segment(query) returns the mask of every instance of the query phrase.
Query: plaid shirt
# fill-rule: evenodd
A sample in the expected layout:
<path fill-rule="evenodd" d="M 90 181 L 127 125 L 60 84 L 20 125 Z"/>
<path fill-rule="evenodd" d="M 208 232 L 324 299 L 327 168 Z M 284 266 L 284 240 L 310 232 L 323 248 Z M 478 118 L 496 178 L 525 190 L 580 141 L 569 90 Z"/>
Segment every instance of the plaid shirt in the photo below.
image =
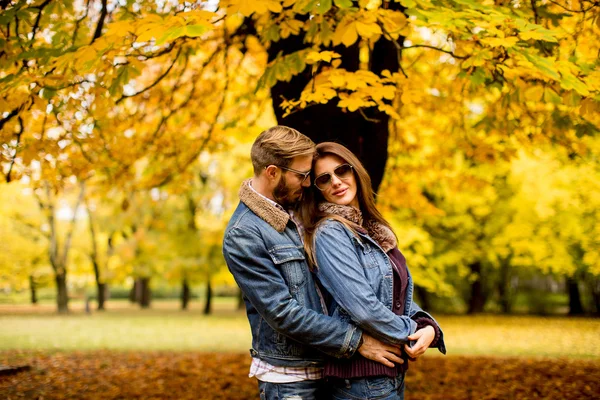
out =
<path fill-rule="evenodd" d="M 252 358 L 252 362 L 250 368 L 249 377 L 255 377 L 261 381 L 275 383 L 288 383 L 309 380 L 316 380 L 324 378 L 324 369 L 321 367 L 290 367 L 274 366 L 265 361 L 258 358 Z"/>

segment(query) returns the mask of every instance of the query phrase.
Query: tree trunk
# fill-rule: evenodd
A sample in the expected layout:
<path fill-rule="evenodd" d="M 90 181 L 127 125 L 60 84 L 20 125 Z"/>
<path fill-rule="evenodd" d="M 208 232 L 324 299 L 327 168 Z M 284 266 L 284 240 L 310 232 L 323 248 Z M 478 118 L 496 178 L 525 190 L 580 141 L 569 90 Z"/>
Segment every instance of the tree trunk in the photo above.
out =
<path fill-rule="evenodd" d="M 100 275 L 100 269 L 96 257 L 92 257 L 92 262 L 94 270 L 95 278 L 97 289 L 97 310 L 105 310 L 105 302 L 106 284 L 101 282 Z"/>
<path fill-rule="evenodd" d="M 140 296 L 139 300 L 141 308 L 148 308 L 150 307 L 151 299 L 151 291 L 149 283 L 150 282 L 150 278 L 145 277 L 140 279 L 139 280 Z"/>
<path fill-rule="evenodd" d="M 211 282 L 209 278 L 207 281 L 206 290 L 206 301 L 204 311 L 204 315 L 208 315 L 211 314 L 212 293 L 212 291 Z"/>
<path fill-rule="evenodd" d="M 237 310 L 242 310 L 245 308 L 245 304 L 244 300 L 243 293 L 240 288 L 240 290 L 238 290 L 237 301 Z"/>
<path fill-rule="evenodd" d="M 297 99 L 312 78 L 312 66 L 309 65 L 303 72 L 295 76 L 289 82 L 279 81 L 271 89 L 271 96 L 275 115 L 279 124 L 289 126 L 298 130 L 317 143 L 325 141 L 336 141 L 348 147 L 362 162 L 370 175 L 373 189 L 377 191 L 382 180 L 388 155 L 389 116 L 376 108 L 369 108 L 353 112 L 347 112 L 338 107 L 335 101 L 324 104 L 313 105 L 283 117 L 284 112 L 280 106 L 284 100 Z M 379 74 L 386 69 L 393 73 L 400 71 L 395 45 L 382 36 L 374 45 L 370 57 L 369 71 Z M 268 51 L 269 62 L 280 54 L 285 55 L 307 48 L 303 35 L 291 36 L 272 43 Z M 349 71 L 357 71 L 361 67 L 359 56 L 360 48 L 358 42 L 349 47 L 339 46 L 331 48 L 343 57 L 341 67 Z M 389 8 L 402 9 L 400 3 L 392 3 Z M 402 36 L 399 41 L 403 41 Z"/>
<path fill-rule="evenodd" d="M 33 304 L 37 304 L 38 300 L 37 297 L 36 286 L 34 278 L 31 274 L 29 277 L 29 282 L 31 298 L 31 303 Z"/>
<path fill-rule="evenodd" d="M 64 314 L 69 312 L 68 305 L 68 291 L 66 281 L 66 272 L 64 268 L 62 273 L 57 272 L 55 275 L 55 279 L 57 290 L 57 309 L 59 313 Z"/>
<path fill-rule="evenodd" d="M 569 298 L 569 315 L 580 315 L 584 314 L 584 311 L 581 299 L 579 284 L 577 277 L 573 276 L 574 277 L 567 277 L 566 280 L 567 287 Z"/>
<path fill-rule="evenodd" d="M 430 296 L 429 292 L 422 287 L 420 286 L 415 285 L 415 292 L 419 299 L 421 308 L 426 311 L 431 311 L 431 305 Z"/>
<path fill-rule="evenodd" d="M 129 293 L 129 299 L 130 303 L 137 303 L 138 301 L 138 295 L 137 297 L 138 291 L 138 279 L 135 279 L 133 283 L 133 285 Z"/>
<path fill-rule="evenodd" d="M 594 309 L 594 313 L 598 316 L 600 316 L 600 277 L 590 276 L 587 280 L 589 283 L 592 300 L 592 305 Z"/>
<path fill-rule="evenodd" d="M 468 304 L 468 314 L 474 314 L 478 313 L 483 312 L 487 297 L 484 290 L 484 285 L 482 273 L 482 266 L 480 262 L 475 262 L 469 266 L 472 272 L 476 277 L 475 281 L 471 285 L 470 292 L 470 296 Z"/>
<path fill-rule="evenodd" d="M 501 309 L 504 314 L 509 314 L 512 310 L 512 304 L 511 281 L 511 270 L 510 266 L 508 262 L 502 262 L 500 268 L 500 274 L 498 282 L 498 286 L 499 304 Z"/>
<path fill-rule="evenodd" d="M 107 290 L 107 286 L 105 283 L 101 283 L 97 281 L 96 283 L 97 285 L 97 311 L 101 311 L 105 310 L 105 303 Z"/>
<path fill-rule="evenodd" d="M 182 288 L 181 299 L 182 303 L 181 304 L 181 308 L 182 310 L 186 310 L 188 309 L 188 305 L 190 298 L 190 289 L 188 283 L 186 279 L 185 278 L 182 282 Z"/>

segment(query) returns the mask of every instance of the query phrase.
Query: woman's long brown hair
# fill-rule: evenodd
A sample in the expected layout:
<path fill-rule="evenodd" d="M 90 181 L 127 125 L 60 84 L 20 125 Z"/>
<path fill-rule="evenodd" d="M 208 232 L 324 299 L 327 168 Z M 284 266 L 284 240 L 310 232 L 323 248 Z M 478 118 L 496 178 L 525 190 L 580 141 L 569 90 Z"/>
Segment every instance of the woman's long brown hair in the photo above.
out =
<path fill-rule="evenodd" d="M 343 145 L 333 142 L 324 142 L 316 145 L 316 153 L 312 164 L 311 183 L 315 180 L 314 167 L 319 159 L 329 155 L 334 155 L 340 157 L 347 163 L 352 165 L 357 186 L 357 194 L 358 202 L 363 218 L 363 225 L 370 221 L 375 221 L 388 227 L 393 231 L 390 225 L 376 208 L 374 195 L 369 174 L 357 157 Z M 326 213 L 319 210 L 319 203 L 325 201 L 322 192 L 312 185 L 305 191 L 305 196 L 298 209 L 299 217 L 304 229 L 304 245 L 311 269 L 317 267 L 315 256 L 314 235 L 318 226 L 326 219 L 334 219 L 342 223 L 358 237 L 357 229 L 358 225 L 346 219 L 336 215 Z"/>

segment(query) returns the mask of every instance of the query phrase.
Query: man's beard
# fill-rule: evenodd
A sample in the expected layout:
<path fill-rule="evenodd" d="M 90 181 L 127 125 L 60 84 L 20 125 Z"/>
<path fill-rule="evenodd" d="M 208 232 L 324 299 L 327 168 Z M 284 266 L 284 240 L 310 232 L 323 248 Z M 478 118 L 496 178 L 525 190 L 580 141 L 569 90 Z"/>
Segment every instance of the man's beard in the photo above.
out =
<path fill-rule="evenodd" d="M 302 197 L 303 190 L 301 186 L 297 192 L 292 192 L 287 185 L 286 181 L 285 176 L 282 175 L 279 182 L 273 191 L 273 196 L 276 202 L 282 206 L 286 210 L 294 207 L 299 201 Z"/>

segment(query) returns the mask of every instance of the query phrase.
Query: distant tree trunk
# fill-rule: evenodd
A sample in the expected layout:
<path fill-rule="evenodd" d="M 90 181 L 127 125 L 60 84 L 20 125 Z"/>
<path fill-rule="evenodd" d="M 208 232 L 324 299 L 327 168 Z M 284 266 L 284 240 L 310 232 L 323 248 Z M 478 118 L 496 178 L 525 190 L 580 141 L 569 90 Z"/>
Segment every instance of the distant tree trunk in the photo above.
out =
<path fill-rule="evenodd" d="M 96 286 L 97 288 L 97 310 L 105 310 L 105 302 L 106 284 L 101 282 L 100 277 L 100 272 L 97 260 L 95 257 L 92 257 L 92 262 L 94 270 Z"/>
<path fill-rule="evenodd" d="M 504 314 L 509 314 L 512 310 L 512 304 L 511 281 L 511 268 L 509 263 L 503 260 L 500 267 L 500 275 L 497 286 L 499 298 L 499 304 L 501 309 Z"/>
<path fill-rule="evenodd" d="M 140 296 L 139 300 L 141 308 L 148 308 L 150 307 L 151 299 L 151 291 L 149 283 L 150 283 L 150 278 L 146 277 L 139 279 Z"/>
<path fill-rule="evenodd" d="M 97 287 L 97 310 L 101 311 L 105 310 L 105 303 L 107 290 L 108 288 L 106 283 L 101 283 L 97 281 L 96 283 Z"/>
<path fill-rule="evenodd" d="M 420 286 L 416 286 L 415 284 L 415 291 L 419 299 L 421 308 L 426 311 L 431 311 L 431 305 L 430 296 L 429 292 L 422 287 Z"/>
<path fill-rule="evenodd" d="M 31 303 L 33 304 L 37 304 L 38 300 L 37 297 L 36 286 L 34 278 L 31 274 L 29 277 L 29 282 L 31 298 Z"/>
<path fill-rule="evenodd" d="M 487 300 L 487 296 L 484 290 L 484 285 L 482 273 L 482 266 L 480 262 L 475 262 L 469 266 L 472 272 L 476 277 L 475 281 L 471 285 L 470 296 L 468 304 L 468 314 L 474 314 L 478 313 L 483 312 L 485 304 Z"/>
<path fill-rule="evenodd" d="M 182 310 L 186 310 L 188 309 L 188 305 L 190 298 L 190 289 L 186 278 L 182 282 L 182 286 L 181 299 L 182 303 L 181 304 L 181 308 Z"/>
<path fill-rule="evenodd" d="M 579 284 L 578 280 L 576 276 L 568 277 L 567 276 L 566 281 L 569 298 L 569 315 L 580 315 L 584 314 L 584 311 L 581 299 Z"/>
<path fill-rule="evenodd" d="M 69 312 L 68 305 L 68 293 L 66 281 L 66 272 L 63 268 L 62 272 L 57 272 L 55 275 L 55 279 L 57 290 L 57 299 L 56 297 L 57 305 L 57 309 L 59 313 L 64 314 Z"/>
<path fill-rule="evenodd" d="M 89 222 L 88 224 L 92 246 L 90 257 L 92 262 L 97 289 L 97 310 L 101 311 L 105 309 L 105 304 L 106 284 L 102 282 L 98 258 L 97 240 L 93 217 L 93 213 L 86 199 L 84 202 L 86 207 Z M 109 250 L 112 246 L 111 243 L 112 241 L 110 236 L 108 240 Z"/>
<path fill-rule="evenodd" d="M 242 310 L 245 308 L 245 304 L 243 296 L 243 293 L 240 288 L 238 291 L 237 300 L 237 310 Z"/>
<path fill-rule="evenodd" d="M 210 279 L 207 280 L 206 291 L 206 301 L 204 311 L 204 315 L 208 315 L 211 314 L 212 293 L 212 288 Z"/>
<path fill-rule="evenodd" d="M 587 280 L 589 283 L 592 300 L 592 304 L 596 315 L 600 317 L 600 277 L 590 276 Z"/>
<path fill-rule="evenodd" d="M 139 284 L 138 283 L 138 279 L 135 279 L 133 283 L 133 285 L 129 293 L 129 301 L 132 303 L 137 303 L 139 298 L 138 295 L 138 288 Z"/>

